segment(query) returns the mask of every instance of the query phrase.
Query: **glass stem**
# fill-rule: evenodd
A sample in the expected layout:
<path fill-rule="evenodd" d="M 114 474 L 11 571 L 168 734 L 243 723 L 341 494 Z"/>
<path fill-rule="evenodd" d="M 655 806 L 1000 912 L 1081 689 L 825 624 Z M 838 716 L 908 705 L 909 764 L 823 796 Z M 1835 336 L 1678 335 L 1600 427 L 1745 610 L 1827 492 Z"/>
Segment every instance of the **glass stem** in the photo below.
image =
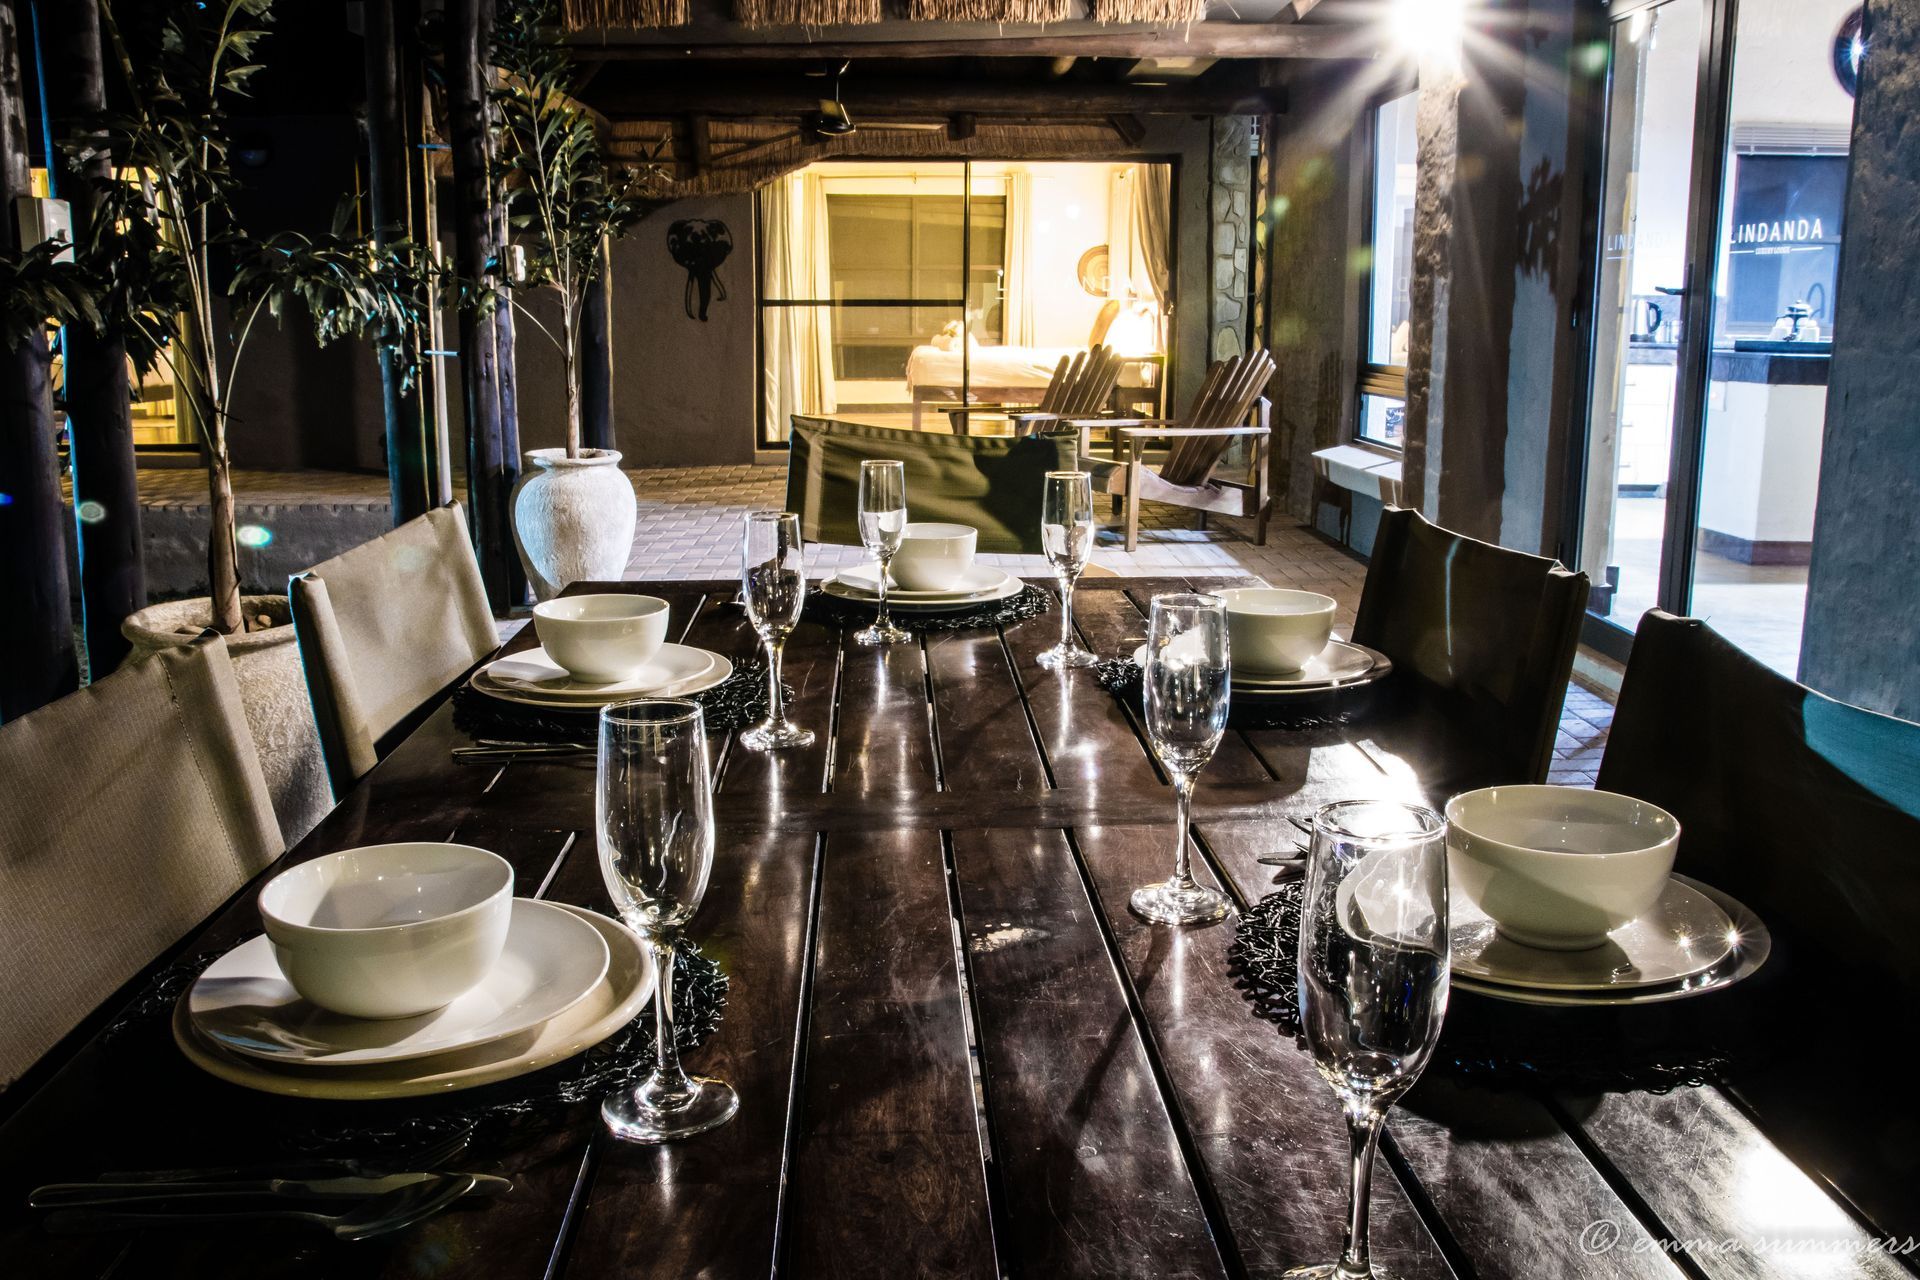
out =
<path fill-rule="evenodd" d="M 670 1104 L 676 1097 L 682 1101 L 690 1091 L 687 1078 L 680 1064 L 675 1037 L 675 1019 L 672 994 L 675 950 L 671 938 L 649 938 L 648 945 L 656 966 L 656 1067 L 652 1079 L 647 1082 L 647 1093 L 655 1105 Z"/>
<path fill-rule="evenodd" d="M 1073 577 L 1062 573 L 1061 578 L 1062 620 L 1060 651 L 1064 654 L 1072 651 L 1074 647 L 1074 636 L 1072 615 L 1075 581 Z"/>
<path fill-rule="evenodd" d="M 1192 775 L 1185 772 L 1175 772 L 1172 779 L 1176 798 L 1175 869 L 1173 882 L 1182 889 L 1191 887 L 1194 883 L 1190 871 L 1189 831 L 1192 794 L 1194 782 Z"/>
<path fill-rule="evenodd" d="M 785 720 L 781 674 L 785 636 L 769 636 L 767 642 L 769 694 L 769 707 L 768 724 L 781 725 Z"/>
<path fill-rule="evenodd" d="M 1347 1118 L 1349 1131 L 1351 1170 L 1350 1202 L 1346 1244 L 1337 1274 L 1343 1280 L 1366 1280 L 1372 1276 L 1368 1244 L 1368 1231 L 1371 1173 L 1385 1114 L 1371 1108 L 1349 1108 Z"/>
<path fill-rule="evenodd" d="M 876 620 L 873 626 L 876 631 L 885 632 L 890 626 L 888 610 L 890 554 L 876 554 L 879 561 L 878 588 L 878 610 Z"/>

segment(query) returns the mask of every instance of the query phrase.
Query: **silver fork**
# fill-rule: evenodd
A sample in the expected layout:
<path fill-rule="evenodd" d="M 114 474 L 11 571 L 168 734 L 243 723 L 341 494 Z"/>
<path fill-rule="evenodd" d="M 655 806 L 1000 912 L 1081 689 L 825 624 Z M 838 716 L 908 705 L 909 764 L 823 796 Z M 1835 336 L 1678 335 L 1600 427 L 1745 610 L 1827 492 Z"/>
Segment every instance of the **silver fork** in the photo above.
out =
<path fill-rule="evenodd" d="M 342 1213 L 332 1214 L 286 1208 L 269 1208 L 215 1212 L 133 1211 L 114 1209 L 70 1209 L 50 1213 L 45 1222 L 50 1230 L 71 1232 L 246 1221 L 286 1220 L 312 1223 L 342 1240 L 360 1240 L 396 1232 L 430 1217 L 467 1194 L 476 1184 L 472 1174 L 449 1175 L 436 1182 L 420 1183 L 375 1196 Z"/>

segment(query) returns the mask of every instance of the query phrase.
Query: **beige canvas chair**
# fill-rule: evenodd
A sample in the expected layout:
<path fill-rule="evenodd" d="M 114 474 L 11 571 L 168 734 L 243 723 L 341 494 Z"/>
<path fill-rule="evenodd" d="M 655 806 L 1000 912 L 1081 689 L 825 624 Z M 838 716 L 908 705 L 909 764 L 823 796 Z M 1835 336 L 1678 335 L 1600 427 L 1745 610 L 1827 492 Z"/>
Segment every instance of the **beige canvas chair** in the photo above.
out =
<path fill-rule="evenodd" d="M 1137 547 L 1140 503 L 1149 500 L 1198 510 L 1203 528 L 1208 512 L 1255 517 L 1257 543 L 1264 546 L 1272 502 L 1268 484 L 1269 404 L 1262 394 L 1276 369 L 1271 355 L 1262 349 L 1211 365 L 1187 417 L 1174 421 L 1120 418 L 1072 420 L 1080 434 L 1080 466 L 1092 474 L 1095 491 L 1110 494 L 1125 511 L 1125 549 L 1132 552 Z M 1248 440 L 1247 470 L 1240 479 L 1216 477 L 1216 470 L 1235 439 Z M 1112 459 L 1091 456 L 1091 430 L 1101 425 L 1114 431 Z M 1145 458 L 1148 445 L 1159 441 L 1167 445 L 1166 459 L 1155 468 Z"/>
<path fill-rule="evenodd" d="M 289 590 L 291 609 L 325 760 L 336 798 L 378 762 L 382 740 L 498 645 L 498 635 L 459 507 L 450 503 L 292 578 Z"/>
<path fill-rule="evenodd" d="M 1120 359 L 1109 347 L 1096 344 L 1084 351 L 1062 356 L 1037 406 L 1025 401 L 1020 404 L 967 403 L 945 406 L 956 435 L 970 435 L 970 416 L 977 414 L 1006 415 L 1016 422 L 1015 434 L 1030 434 L 1039 423 L 1062 418 L 1092 418 L 1106 413 L 1120 376 Z"/>
<path fill-rule="evenodd" d="M 223 640 L 211 633 L 192 644 L 166 649 L 0 728 L 0 937 L 5 940 L 7 978 L 0 986 L 0 1090 L 7 1086 L 146 965 L 169 948 L 276 857 L 282 844 Z"/>

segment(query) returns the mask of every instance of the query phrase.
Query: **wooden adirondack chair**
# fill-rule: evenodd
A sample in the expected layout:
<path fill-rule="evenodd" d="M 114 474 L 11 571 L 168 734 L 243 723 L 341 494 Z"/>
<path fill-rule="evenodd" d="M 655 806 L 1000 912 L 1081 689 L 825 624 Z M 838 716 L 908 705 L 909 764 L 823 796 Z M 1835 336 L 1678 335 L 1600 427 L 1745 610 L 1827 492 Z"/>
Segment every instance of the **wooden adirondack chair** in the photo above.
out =
<path fill-rule="evenodd" d="M 952 405 L 947 410 L 956 435 L 970 435 L 969 415 L 976 413 L 1011 413 L 1016 423 L 1015 434 L 1029 434 L 1036 428 L 1028 419 L 1045 420 L 1099 416 L 1106 411 L 1120 374 L 1120 361 L 1113 351 L 1104 345 L 1095 345 L 1084 351 L 1061 358 L 1037 407 L 983 404 Z"/>
<path fill-rule="evenodd" d="M 1080 467 L 1092 473 L 1094 489 L 1125 503 L 1125 550 L 1137 549 L 1140 501 L 1155 501 L 1198 510 L 1203 527 L 1208 512 L 1255 517 L 1257 545 L 1264 545 L 1271 511 L 1268 470 L 1270 404 L 1262 395 L 1277 366 L 1269 353 L 1260 349 L 1211 365 L 1187 417 L 1175 421 L 1136 418 L 1072 419 L 1080 434 Z M 1248 472 L 1240 479 L 1216 478 L 1214 472 L 1233 440 L 1244 437 L 1251 441 Z M 1098 424 L 1114 430 L 1113 458 L 1096 458 L 1091 454 L 1091 429 Z M 1168 443 L 1167 458 L 1155 469 L 1143 459 L 1150 441 Z"/>

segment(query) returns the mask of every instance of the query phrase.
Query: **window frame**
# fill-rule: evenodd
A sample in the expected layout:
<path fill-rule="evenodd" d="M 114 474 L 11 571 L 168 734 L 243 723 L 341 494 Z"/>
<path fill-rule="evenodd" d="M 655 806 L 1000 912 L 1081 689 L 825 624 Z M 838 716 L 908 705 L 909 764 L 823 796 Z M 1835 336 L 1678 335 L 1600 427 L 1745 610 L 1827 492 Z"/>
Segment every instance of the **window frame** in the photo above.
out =
<path fill-rule="evenodd" d="M 1351 416 L 1350 442 L 1361 447 L 1378 450 L 1396 458 L 1403 455 L 1405 445 L 1363 435 L 1363 401 L 1367 396 L 1406 402 L 1407 366 L 1373 362 L 1371 355 L 1372 302 L 1376 281 L 1375 224 L 1379 151 L 1379 116 L 1382 108 L 1397 100 L 1418 94 L 1417 82 L 1411 75 L 1399 76 L 1366 100 L 1361 132 L 1364 163 L 1358 167 L 1362 174 L 1357 248 L 1366 255 L 1367 269 L 1357 275 L 1358 296 L 1357 311 L 1358 316 L 1354 412 Z"/>

